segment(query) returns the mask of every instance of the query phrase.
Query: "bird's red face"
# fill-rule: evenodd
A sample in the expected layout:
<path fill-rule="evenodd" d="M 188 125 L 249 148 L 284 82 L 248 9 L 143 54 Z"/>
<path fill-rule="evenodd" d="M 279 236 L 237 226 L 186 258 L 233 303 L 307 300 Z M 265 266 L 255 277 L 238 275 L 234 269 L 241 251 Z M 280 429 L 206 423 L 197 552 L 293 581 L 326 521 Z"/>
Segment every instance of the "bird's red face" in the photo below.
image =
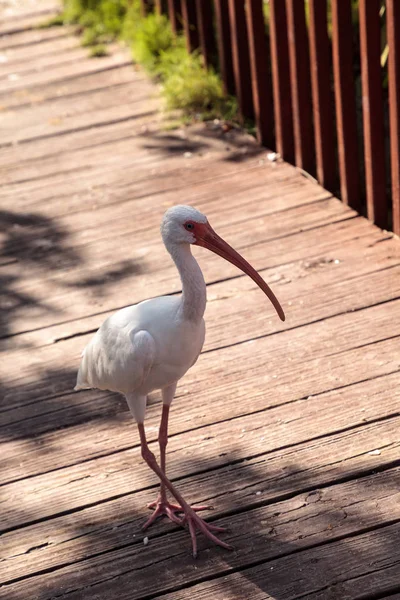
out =
<path fill-rule="evenodd" d="M 285 314 L 278 300 L 270 288 L 254 268 L 237 252 L 215 232 L 208 222 L 202 223 L 189 220 L 183 224 L 185 229 L 193 234 L 195 238 L 194 244 L 200 246 L 204 247 L 215 253 L 234 265 L 251 278 L 269 298 L 277 312 L 281 320 L 285 321 Z"/>

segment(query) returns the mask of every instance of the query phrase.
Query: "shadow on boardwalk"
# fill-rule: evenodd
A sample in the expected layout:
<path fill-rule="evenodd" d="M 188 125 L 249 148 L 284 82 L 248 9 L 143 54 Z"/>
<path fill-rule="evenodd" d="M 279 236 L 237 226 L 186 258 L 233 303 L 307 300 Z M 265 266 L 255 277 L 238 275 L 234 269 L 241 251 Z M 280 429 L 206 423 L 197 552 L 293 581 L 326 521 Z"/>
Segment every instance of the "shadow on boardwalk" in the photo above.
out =
<path fill-rule="evenodd" d="M 225 152 L 227 153 L 220 158 L 221 162 L 231 162 L 238 163 L 243 162 L 257 155 L 265 154 L 265 148 L 258 146 L 255 142 L 254 138 L 239 129 L 228 126 L 219 122 L 215 123 L 209 122 L 196 127 L 196 139 L 190 139 L 183 128 L 176 132 L 173 131 L 169 133 L 158 131 L 147 130 L 140 135 L 146 142 L 142 144 L 143 150 L 156 150 L 161 152 L 167 156 L 174 156 L 181 157 L 192 153 L 196 153 L 201 156 L 216 146 L 216 141 L 220 147 L 221 141 L 225 144 Z"/>
<path fill-rule="evenodd" d="M 2 240 L 0 250 L 2 272 L 0 273 L 1 301 L 0 326 L 0 337 L 3 341 L 0 346 L 3 351 L 10 347 L 7 338 L 13 334 L 13 320 L 22 317 L 27 307 L 33 308 L 40 312 L 53 313 L 56 321 L 57 312 L 50 304 L 39 300 L 35 294 L 35 290 L 24 287 L 23 273 L 29 269 L 33 270 L 44 280 L 59 272 L 67 272 L 71 269 L 84 266 L 85 261 L 82 255 L 70 240 L 70 232 L 57 224 L 57 219 L 51 219 L 36 213 L 22 213 L 0 210 L 0 231 Z M 80 288 L 96 288 L 96 293 L 100 296 L 105 293 L 109 286 L 117 281 L 141 272 L 140 264 L 128 259 L 116 263 L 102 272 L 101 276 L 92 276 L 88 275 L 74 281 L 65 283 L 60 279 L 58 283 L 61 287 Z M 32 321 L 27 329 L 34 329 L 36 324 Z"/>
<path fill-rule="evenodd" d="M 378 578 L 381 565 L 396 557 L 398 539 L 389 522 L 380 530 L 382 501 L 396 495 L 400 482 L 400 470 L 346 482 L 349 475 L 345 469 L 338 469 L 334 485 L 315 489 L 315 479 L 311 478 L 306 465 L 284 462 L 276 472 L 269 464 L 268 455 L 259 458 L 256 464 L 236 458 L 243 453 L 233 446 L 228 465 L 209 472 L 207 462 L 199 456 L 184 463 L 186 475 L 176 483 L 191 502 L 222 505 L 219 518 L 209 515 L 208 520 L 230 529 L 220 537 L 236 547 L 232 553 L 213 546 L 199 536 L 200 555 L 196 561 L 190 555 L 189 533 L 161 520 L 147 533 L 151 542 L 145 547 L 140 527 L 146 515 L 145 506 L 157 493 L 150 471 L 138 490 L 77 509 L 68 505 L 58 507 L 59 516 L 54 522 L 39 518 L 48 537 L 36 541 L 29 550 L 30 568 L 42 573 L 41 581 L 34 589 L 41 600 L 64 596 L 70 600 L 96 600 L 117 596 L 123 598 L 154 598 L 169 592 L 168 599 L 188 599 L 192 597 L 284 600 L 303 596 L 321 599 L 357 598 L 351 590 L 357 587 L 357 578 L 376 570 Z M 22 580 L 13 587 L 5 587 L 8 600 L 23 600 L 27 591 Z M 20 502 L 15 509 L 22 521 L 35 522 L 35 513 L 24 513 L 24 503 Z M 287 473 L 299 473 L 295 490 L 288 492 Z M 129 469 L 136 470 L 141 459 L 137 453 Z M 262 489 L 259 497 L 255 492 L 262 482 L 268 481 L 268 489 Z M 27 530 L 26 537 L 34 536 L 35 524 Z M 48 498 L 49 514 L 55 513 L 51 506 L 54 499 Z M 22 558 L 9 556 L 9 565 Z M 218 574 L 218 587 L 214 588 L 213 577 Z M 373 543 L 368 534 L 374 529 Z M 260 499 L 265 492 L 269 500 Z M 56 554 L 54 570 L 51 563 Z M 41 506 L 41 515 L 47 513 Z"/>

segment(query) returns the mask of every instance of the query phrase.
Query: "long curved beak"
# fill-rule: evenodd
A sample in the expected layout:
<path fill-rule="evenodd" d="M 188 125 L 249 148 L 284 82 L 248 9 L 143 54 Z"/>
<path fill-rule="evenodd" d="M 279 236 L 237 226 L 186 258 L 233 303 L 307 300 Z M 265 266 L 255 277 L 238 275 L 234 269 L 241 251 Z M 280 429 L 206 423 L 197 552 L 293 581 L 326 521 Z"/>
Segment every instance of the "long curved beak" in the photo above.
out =
<path fill-rule="evenodd" d="M 278 315 L 282 321 L 285 321 L 285 314 L 278 300 L 270 288 L 255 269 L 237 252 L 214 231 L 210 225 L 206 223 L 199 228 L 197 223 L 198 231 L 196 234 L 196 240 L 195 244 L 206 248 L 223 258 L 237 267 L 254 281 L 267 296 L 273 305 Z"/>

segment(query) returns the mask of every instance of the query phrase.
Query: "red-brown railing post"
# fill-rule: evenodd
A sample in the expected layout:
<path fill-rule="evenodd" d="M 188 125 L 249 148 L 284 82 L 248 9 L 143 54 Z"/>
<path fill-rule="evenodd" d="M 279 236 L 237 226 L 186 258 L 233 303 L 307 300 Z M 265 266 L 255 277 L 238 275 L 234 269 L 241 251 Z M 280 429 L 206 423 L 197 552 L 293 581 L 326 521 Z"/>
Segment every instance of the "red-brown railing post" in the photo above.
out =
<path fill-rule="evenodd" d="M 167 5 L 167 0 L 154 0 L 154 4 L 155 12 L 158 14 L 167 14 L 167 9 L 168 3 Z"/>
<path fill-rule="evenodd" d="M 249 52 L 248 37 L 247 32 L 244 0 L 229 0 L 229 8 L 231 31 L 232 54 L 236 96 L 238 97 L 239 111 L 242 118 L 247 117 L 251 118 L 254 114 L 250 71 Z"/>
<path fill-rule="evenodd" d="M 335 191 L 336 181 L 336 166 L 334 130 L 333 100 L 331 90 L 331 57 L 330 44 L 327 27 L 327 0 L 309 0 L 309 21 L 310 55 L 314 123 L 316 158 L 316 168 L 318 181 L 322 186 L 331 191 Z"/>
<path fill-rule="evenodd" d="M 181 4 L 181 0 L 168 0 L 168 14 L 171 25 L 172 30 L 175 35 L 182 29 L 182 19 Z"/>
<path fill-rule="evenodd" d="M 196 6 L 194 0 L 181 0 L 183 27 L 185 34 L 188 52 L 192 52 L 199 47 L 199 38 L 197 25 L 197 21 Z"/>
<path fill-rule="evenodd" d="M 357 128 L 357 118 L 355 100 L 355 94 L 353 74 L 352 23 L 351 0 L 331 0 L 332 20 L 332 33 L 334 78 L 339 164 L 341 193 L 342 201 L 358 211 L 361 207 L 361 200 L 359 192 L 359 174 Z"/>
<path fill-rule="evenodd" d="M 388 211 L 386 196 L 384 124 L 383 101 L 382 80 L 380 60 L 381 51 L 380 10 L 380 0 L 359 0 L 361 65 L 362 73 L 362 97 L 364 140 L 364 151 L 366 182 L 367 212 L 368 218 L 383 228 L 387 227 Z"/>
<path fill-rule="evenodd" d="M 215 36 L 213 22 L 213 9 L 211 0 L 196 0 L 197 20 L 199 35 L 200 47 L 204 60 L 204 64 L 207 68 L 212 65 L 214 61 L 216 53 Z"/>
<path fill-rule="evenodd" d="M 286 5 L 284 0 L 270 0 L 270 33 L 272 78 L 276 144 L 277 151 L 286 161 L 293 162 L 294 158 L 292 108 L 291 91 L 289 69 L 289 60 L 287 30 L 287 26 Z"/>
<path fill-rule="evenodd" d="M 255 117 L 257 129 L 257 137 L 259 142 L 271 148 L 274 148 L 273 123 L 273 114 L 271 84 L 268 70 L 269 58 L 268 46 L 265 27 L 265 23 L 263 11 L 263 0 L 246 0 L 246 9 L 248 33 L 250 57 L 251 75 Z"/>
<path fill-rule="evenodd" d="M 219 61 L 219 65 L 224 85 L 225 94 L 233 94 L 235 89 L 234 82 L 231 43 L 231 35 L 229 13 L 229 0 L 214 0 L 215 14 L 216 18 L 217 40 Z"/>
<path fill-rule="evenodd" d="M 305 16 L 304 0 L 286 0 L 286 4 L 288 24 L 288 32 L 292 96 L 294 137 L 295 143 L 295 165 L 311 173 L 314 167 L 314 154 L 313 133 L 309 53 L 307 31 Z"/>
<path fill-rule="evenodd" d="M 389 93 L 390 129 L 391 169 L 392 198 L 393 216 L 393 231 L 400 236 L 400 7 L 399 0 L 386 0 L 387 16 L 387 35 L 389 47 L 388 65 Z"/>
<path fill-rule="evenodd" d="M 146 15 L 148 11 L 148 0 L 140 0 L 140 12 L 142 17 L 144 18 Z"/>

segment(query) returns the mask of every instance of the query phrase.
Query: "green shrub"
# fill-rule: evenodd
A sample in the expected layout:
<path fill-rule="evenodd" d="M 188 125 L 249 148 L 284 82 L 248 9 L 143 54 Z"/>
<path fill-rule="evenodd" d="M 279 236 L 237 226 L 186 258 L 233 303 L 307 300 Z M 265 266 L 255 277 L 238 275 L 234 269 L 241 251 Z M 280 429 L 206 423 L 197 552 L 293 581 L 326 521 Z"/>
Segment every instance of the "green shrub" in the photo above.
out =
<path fill-rule="evenodd" d="M 168 17 L 152 13 L 142 18 L 139 0 L 64 0 L 64 22 L 78 24 L 83 28 L 82 45 L 91 47 L 91 56 L 104 56 L 106 52 L 104 44 L 116 38 L 122 39 L 131 47 L 134 60 L 142 65 L 148 73 L 158 78 L 163 84 L 163 93 L 168 109 L 180 109 L 185 115 L 203 118 L 219 117 L 232 119 L 237 112 L 236 100 L 224 96 L 222 83 L 218 74 L 213 69 L 205 70 L 199 53 L 188 54 L 185 40 L 182 36 L 174 37 Z"/>
<path fill-rule="evenodd" d="M 39 29 L 52 28 L 50 27 L 62 26 L 64 23 L 64 17 L 63 13 L 60 13 L 40 23 L 37 27 Z"/>
<path fill-rule="evenodd" d="M 178 60 L 174 65 L 173 61 L 168 63 L 168 69 L 164 74 L 165 79 L 163 89 L 163 94 L 166 100 L 167 108 L 183 110 L 187 114 L 197 115 L 203 118 L 226 117 L 231 118 L 235 108 L 235 103 L 225 97 L 220 77 L 212 69 L 204 70 L 201 56 L 197 54 L 184 54 L 179 50 L 176 54 Z M 173 58 L 170 53 L 169 59 Z"/>
<path fill-rule="evenodd" d="M 85 39 L 82 45 L 92 45 L 98 43 L 101 39 L 105 41 L 113 39 L 120 35 L 127 10 L 127 0 L 64 0 L 64 21 L 71 24 L 75 23 L 81 25 L 84 29 Z"/>
<path fill-rule="evenodd" d="M 103 44 L 98 44 L 96 45 L 91 47 L 89 54 L 90 57 L 103 57 L 108 55 L 107 47 Z"/>
<path fill-rule="evenodd" d="M 174 46 L 174 38 L 169 21 L 165 15 L 150 14 L 145 18 L 140 20 L 136 26 L 132 42 L 132 51 L 134 59 L 141 64 L 150 74 L 158 74 L 160 70 L 162 57 L 164 53 L 170 51 Z"/>

